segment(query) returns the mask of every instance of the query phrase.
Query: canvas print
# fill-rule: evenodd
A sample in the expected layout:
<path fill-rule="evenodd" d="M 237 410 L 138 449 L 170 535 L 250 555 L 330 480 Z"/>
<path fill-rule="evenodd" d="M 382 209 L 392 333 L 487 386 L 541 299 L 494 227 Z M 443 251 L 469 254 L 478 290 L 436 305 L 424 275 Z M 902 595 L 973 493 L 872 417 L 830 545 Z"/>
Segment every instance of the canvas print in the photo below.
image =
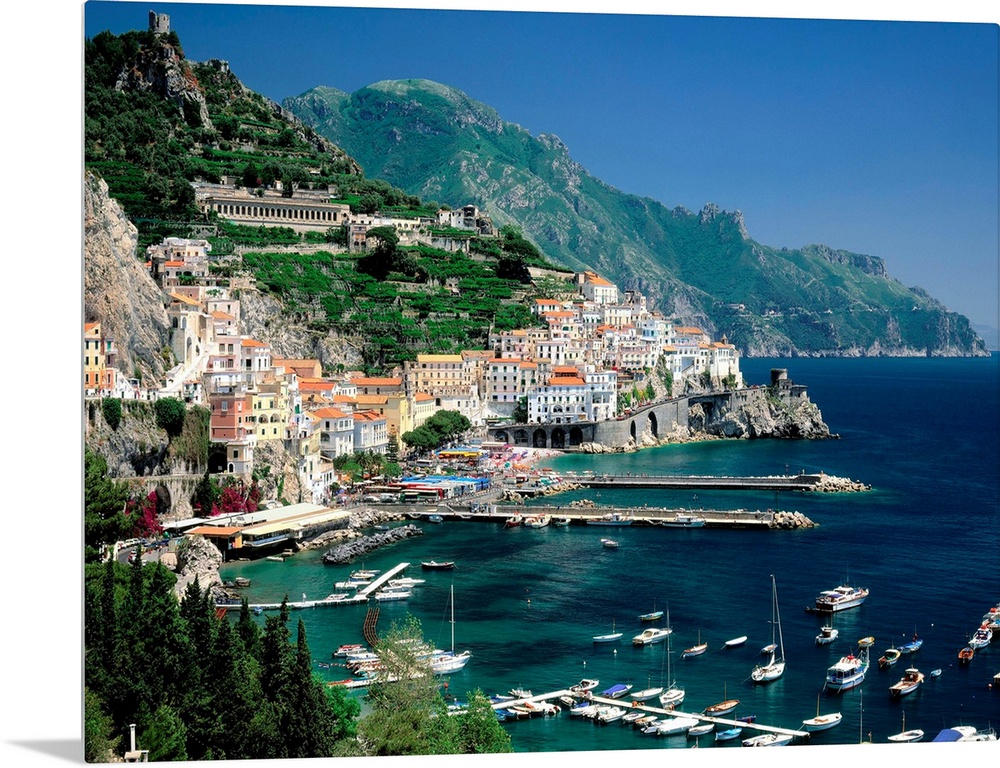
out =
<path fill-rule="evenodd" d="M 83 748 L 88 763 L 543 753 L 573 758 L 613 751 L 825 747 L 899 743 L 995 742 L 1000 709 L 1000 337 L 998 328 L 997 29 L 994 23 L 841 20 L 275 5 L 102 2 L 84 4 L 83 77 Z"/>

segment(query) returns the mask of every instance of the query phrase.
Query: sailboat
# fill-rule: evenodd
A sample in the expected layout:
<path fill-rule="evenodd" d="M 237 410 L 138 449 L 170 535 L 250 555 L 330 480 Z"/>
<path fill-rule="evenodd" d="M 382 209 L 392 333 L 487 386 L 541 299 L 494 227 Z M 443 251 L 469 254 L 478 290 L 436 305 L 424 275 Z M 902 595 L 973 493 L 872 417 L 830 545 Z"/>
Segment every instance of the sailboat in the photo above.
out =
<path fill-rule="evenodd" d="M 616 642 L 622 637 L 623 633 L 615 631 L 615 622 L 613 618 L 612 633 L 594 636 L 592 638 L 594 643 L 605 643 Z"/>
<path fill-rule="evenodd" d="M 817 707 L 816 716 L 802 721 L 803 729 L 809 732 L 814 732 L 829 729 L 839 724 L 842 720 L 842 714 L 839 712 L 828 714 L 820 715 L 820 693 L 817 696 Z"/>
<path fill-rule="evenodd" d="M 778 679 L 783 673 L 785 669 L 785 661 L 783 647 L 783 639 L 781 631 L 780 616 L 778 606 L 775 577 L 772 573 L 772 638 L 770 660 L 766 665 L 757 665 L 751 673 L 751 677 L 755 683 L 769 682 Z M 778 644 L 776 647 L 774 642 L 775 624 L 777 625 Z M 776 660 L 775 650 L 780 650 L 780 659 Z"/>
<path fill-rule="evenodd" d="M 670 645 L 672 636 L 668 634 L 665 652 L 666 657 L 667 679 L 668 683 L 666 689 L 660 694 L 659 700 L 663 708 L 672 709 L 683 701 L 685 696 L 685 690 L 677 685 L 671 674 L 670 660 L 671 650 Z M 667 627 L 670 628 L 669 611 L 667 617 Z"/>
<path fill-rule="evenodd" d="M 708 707 L 703 710 L 703 715 L 718 717 L 728 714 L 735 710 L 740 703 L 739 699 L 727 699 L 726 685 L 724 682 L 724 700 Z"/>
<path fill-rule="evenodd" d="M 447 652 L 439 652 L 431 658 L 431 664 L 432 670 L 435 675 L 452 673 L 461 670 L 471 658 L 472 654 L 468 650 L 455 654 L 455 631 L 454 608 L 454 588 L 453 583 L 450 590 L 451 616 L 451 649 Z"/>
<path fill-rule="evenodd" d="M 921 741 L 924 735 L 924 731 L 920 729 L 912 729 L 907 732 L 905 725 L 905 710 L 902 714 L 902 731 L 886 738 L 889 742 L 898 743 L 909 743 Z"/>
<path fill-rule="evenodd" d="M 698 641 L 696 645 L 686 649 L 682 653 L 682 658 L 689 658 L 701 655 L 706 652 L 708 648 L 708 643 L 701 643 L 700 632 L 699 628 L 698 637 Z"/>
<path fill-rule="evenodd" d="M 656 610 L 656 602 L 654 598 L 654 611 L 647 613 L 639 615 L 639 620 L 644 622 L 655 621 L 662 617 L 665 611 L 661 610 Z"/>

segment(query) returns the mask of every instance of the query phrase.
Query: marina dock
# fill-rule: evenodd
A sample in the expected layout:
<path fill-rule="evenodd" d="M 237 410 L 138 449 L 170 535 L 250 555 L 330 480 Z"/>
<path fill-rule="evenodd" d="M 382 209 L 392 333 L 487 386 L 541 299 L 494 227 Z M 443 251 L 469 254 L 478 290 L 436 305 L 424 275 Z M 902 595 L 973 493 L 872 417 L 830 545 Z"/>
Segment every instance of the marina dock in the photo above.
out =
<path fill-rule="evenodd" d="M 573 476 L 572 480 L 575 484 L 591 488 L 603 489 L 614 488 L 636 488 L 692 490 L 812 491 L 821 483 L 822 475 L 816 474 L 729 477 L 717 476 L 661 476 L 639 475 L 593 475 L 583 474 Z"/>

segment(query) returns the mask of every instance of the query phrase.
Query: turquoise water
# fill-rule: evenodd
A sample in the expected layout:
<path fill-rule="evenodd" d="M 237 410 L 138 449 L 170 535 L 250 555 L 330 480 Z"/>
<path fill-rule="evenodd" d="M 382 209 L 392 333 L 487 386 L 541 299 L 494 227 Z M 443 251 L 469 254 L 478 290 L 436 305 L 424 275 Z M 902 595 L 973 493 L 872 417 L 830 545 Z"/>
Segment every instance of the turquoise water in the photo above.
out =
<path fill-rule="evenodd" d="M 656 448 L 620 456 L 562 456 L 545 463 L 559 469 L 652 473 L 761 474 L 819 470 L 872 484 L 871 493 L 822 495 L 726 492 L 602 491 L 599 504 L 798 510 L 821 525 L 802 531 L 739 531 L 623 528 L 614 530 L 620 549 L 604 549 L 598 541 L 608 530 L 585 527 L 506 530 L 494 523 L 456 522 L 425 526 L 426 534 L 371 553 L 362 565 L 385 570 L 405 561 L 413 564 L 408 574 L 427 580 L 407 603 L 382 604 L 380 627 L 411 612 L 438 647 L 450 647 L 449 588 L 455 586 L 455 648 L 474 653 L 469 665 L 446 681 L 456 696 L 478 687 L 488 694 L 523 686 L 537 693 L 565 688 L 584 677 L 599 677 L 602 687 L 628 681 L 638 689 L 667 682 L 666 644 L 634 649 L 629 639 L 644 628 L 637 616 L 656 607 L 669 609 L 672 628 L 671 674 L 688 693 L 681 710 L 696 712 L 726 696 L 742 701 L 736 716 L 755 714 L 760 722 L 793 728 L 814 715 L 826 668 L 854 648 L 859 638 L 874 634 L 873 663 L 863 687 L 819 698 L 822 712 L 843 712 L 842 725 L 811 737 L 815 744 L 850 744 L 869 737 L 879 743 L 900 729 L 904 709 L 907 728 L 924 728 L 928 740 L 943 727 L 959 724 L 1000 727 L 1000 692 L 988 687 L 1000 667 L 1000 639 L 963 667 L 955 656 L 986 610 L 1000 600 L 1000 359 L 744 360 L 748 382 L 766 383 L 771 366 L 788 367 L 790 378 L 809 386 L 810 395 L 839 439 L 826 441 L 721 441 Z M 564 715 L 507 724 L 516 752 L 687 748 L 686 737 L 648 737 L 618 723 L 602 727 Z M 322 598 L 359 563 L 327 567 L 315 551 L 278 563 L 264 561 L 226 565 L 222 576 L 251 578 L 250 602 Z M 316 662 L 332 662 L 331 652 L 342 643 L 361 642 L 365 606 L 316 608 L 292 613 L 292 630 L 301 616 Z M 864 606 L 835 615 L 840 638 L 826 647 L 813 643 L 824 618 L 805 611 L 817 593 L 847 581 L 872 590 Z M 770 576 L 776 579 L 787 663 L 783 678 L 755 687 L 748 678 L 771 634 Z M 926 673 L 940 667 L 944 673 L 898 701 L 888 691 L 910 662 Z M 922 649 L 886 672 L 874 662 L 889 645 L 903 643 L 916 631 L 925 641 Z M 618 646 L 593 646 L 591 636 L 610 631 L 613 622 L 625 635 Z M 422 572 L 418 563 L 428 559 L 452 559 L 458 564 L 453 572 Z M 710 649 L 697 659 L 680 660 L 679 651 L 697 641 L 699 633 Z M 742 648 L 722 651 L 724 640 L 746 634 L 750 638 Z M 345 678 L 345 669 L 319 669 L 330 680 Z M 555 497 L 561 504 L 588 494 L 579 492 Z"/>

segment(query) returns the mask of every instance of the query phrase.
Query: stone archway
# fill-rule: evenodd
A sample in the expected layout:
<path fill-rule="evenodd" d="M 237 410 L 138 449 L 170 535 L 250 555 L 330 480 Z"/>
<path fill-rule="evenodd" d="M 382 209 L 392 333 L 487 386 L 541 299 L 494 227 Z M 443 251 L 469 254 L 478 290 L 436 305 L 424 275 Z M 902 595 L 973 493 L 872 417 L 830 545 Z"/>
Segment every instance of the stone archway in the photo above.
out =
<path fill-rule="evenodd" d="M 532 438 L 532 446 L 538 448 L 547 448 L 547 436 L 544 429 L 539 428 L 534 431 Z"/>
<path fill-rule="evenodd" d="M 556 428 L 552 430 L 550 437 L 551 441 L 550 447 L 554 449 L 562 449 L 565 447 L 566 437 L 564 430 L 561 428 Z"/>
<path fill-rule="evenodd" d="M 172 498 L 169 490 L 164 484 L 157 484 L 153 491 L 156 493 L 156 513 L 161 520 L 166 518 L 172 506 Z"/>
<path fill-rule="evenodd" d="M 635 422 L 636 421 L 632 420 L 629 427 L 629 433 L 633 441 L 637 441 L 637 432 Z"/>
<path fill-rule="evenodd" d="M 504 431 L 498 431 L 495 435 L 495 441 L 503 443 L 508 443 L 508 434 Z"/>
<path fill-rule="evenodd" d="M 579 427 L 575 426 L 570 428 L 569 433 L 569 446 L 580 446 L 583 442 L 583 430 Z"/>
<path fill-rule="evenodd" d="M 656 416 L 654 411 L 650 410 L 648 414 L 649 428 L 651 432 L 654 437 L 658 437 L 658 424 Z"/>
<path fill-rule="evenodd" d="M 514 432 L 514 445 L 519 446 L 525 446 L 529 445 L 529 436 L 527 431 L 523 429 L 519 429 Z"/>

